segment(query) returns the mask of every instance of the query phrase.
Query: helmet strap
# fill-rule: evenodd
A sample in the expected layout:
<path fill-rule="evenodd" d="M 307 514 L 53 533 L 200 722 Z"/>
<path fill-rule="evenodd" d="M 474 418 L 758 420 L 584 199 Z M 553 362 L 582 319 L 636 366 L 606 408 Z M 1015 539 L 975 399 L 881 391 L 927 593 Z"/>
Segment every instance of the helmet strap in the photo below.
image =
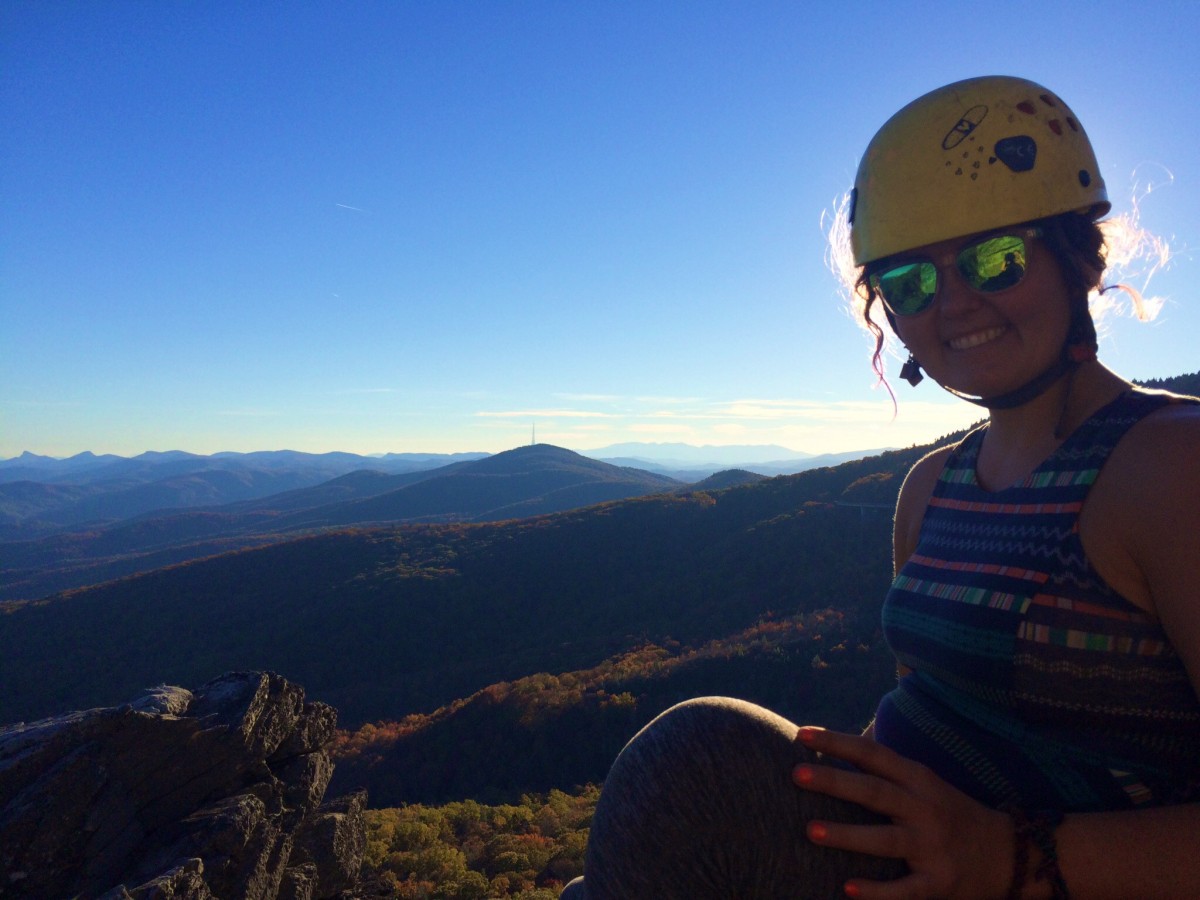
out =
<path fill-rule="evenodd" d="M 1072 373 L 1083 363 L 1096 359 L 1097 341 L 1094 325 L 1088 309 L 1086 289 L 1074 292 L 1071 302 L 1071 320 L 1067 337 L 1058 360 L 1039 375 L 1012 391 L 993 397 L 973 397 L 944 386 L 947 391 L 964 400 L 991 410 L 1002 410 L 1018 407 L 1040 396 L 1065 375 Z"/>
<path fill-rule="evenodd" d="M 1042 395 L 1066 374 L 1076 368 L 1080 364 L 1064 353 L 1052 366 L 1025 384 L 1009 392 L 992 397 L 973 397 L 946 386 L 942 385 L 945 390 L 959 398 L 991 410 L 1002 410 L 1018 407 Z"/>

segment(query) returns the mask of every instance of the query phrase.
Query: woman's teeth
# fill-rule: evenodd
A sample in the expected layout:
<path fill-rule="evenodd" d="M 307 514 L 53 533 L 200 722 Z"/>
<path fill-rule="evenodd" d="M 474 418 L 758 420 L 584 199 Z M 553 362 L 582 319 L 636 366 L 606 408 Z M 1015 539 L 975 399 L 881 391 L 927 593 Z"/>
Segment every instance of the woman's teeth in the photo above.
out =
<path fill-rule="evenodd" d="M 959 351 L 973 348 L 989 342 L 998 338 L 1005 332 L 1006 327 L 996 327 L 948 340 L 948 346 L 953 350 Z"/>

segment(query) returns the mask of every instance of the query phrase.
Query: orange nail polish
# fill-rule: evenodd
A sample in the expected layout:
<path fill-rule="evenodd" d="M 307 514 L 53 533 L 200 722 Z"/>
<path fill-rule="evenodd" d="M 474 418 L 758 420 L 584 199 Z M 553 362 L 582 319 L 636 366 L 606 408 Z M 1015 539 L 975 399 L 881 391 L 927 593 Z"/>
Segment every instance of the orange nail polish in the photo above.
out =
<path fill-rule="evenodd" d="M 815 842 L 822 842 L 826 840 L 828 836 L 827 828 L 821 823 L 817 822 L 809 823 L 808 830 L 808 837 Z"/>
<path fill-rule="evenodd" d="M 856 884 L 850 883 L 846 883 L 843 888 L 844 892 L 848 897 L 855 898 L 860 895 L 860 889 Z"/>
<path fill-rule="evenodd" d="M 795 769 L 794 776 L 797 783 L 802 784 L 808 784 L 812 782 L 814 775 L 813 770 L 808 766 L 799 766 Z"/>

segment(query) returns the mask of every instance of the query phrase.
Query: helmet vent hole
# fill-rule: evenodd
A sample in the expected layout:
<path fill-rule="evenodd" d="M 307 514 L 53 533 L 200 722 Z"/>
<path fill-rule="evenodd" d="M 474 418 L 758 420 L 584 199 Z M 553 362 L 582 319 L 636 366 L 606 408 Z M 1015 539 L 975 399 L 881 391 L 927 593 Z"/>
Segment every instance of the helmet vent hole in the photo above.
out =
<path fill-rule="evenodd" d="M 1087 170 L 1080 170 L 1078 174 L 1078 178 L 1081 185 L 1085 188 L 1089 186 L 1092 180 L 1090 174 Z"/>

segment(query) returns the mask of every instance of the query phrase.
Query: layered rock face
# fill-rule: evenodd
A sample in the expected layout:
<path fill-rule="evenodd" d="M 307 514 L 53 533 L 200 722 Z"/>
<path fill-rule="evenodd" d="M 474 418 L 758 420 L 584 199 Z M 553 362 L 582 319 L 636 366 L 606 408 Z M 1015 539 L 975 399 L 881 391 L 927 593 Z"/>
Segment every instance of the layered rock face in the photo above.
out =
<path fill-rule="evenodd" d="M 129 704 L 0 727 L 0 898 L 223 898 L 306 900 L 334 897 L 354 887 L 365 847 L 364 792 L 321 804 L 333 767 L 327 748 L 334 734 L 337 713 L 326 704 L 305 702 L 303 689 L 272 673 L 229 673 L 193 691 L 162 686 Z"/>

